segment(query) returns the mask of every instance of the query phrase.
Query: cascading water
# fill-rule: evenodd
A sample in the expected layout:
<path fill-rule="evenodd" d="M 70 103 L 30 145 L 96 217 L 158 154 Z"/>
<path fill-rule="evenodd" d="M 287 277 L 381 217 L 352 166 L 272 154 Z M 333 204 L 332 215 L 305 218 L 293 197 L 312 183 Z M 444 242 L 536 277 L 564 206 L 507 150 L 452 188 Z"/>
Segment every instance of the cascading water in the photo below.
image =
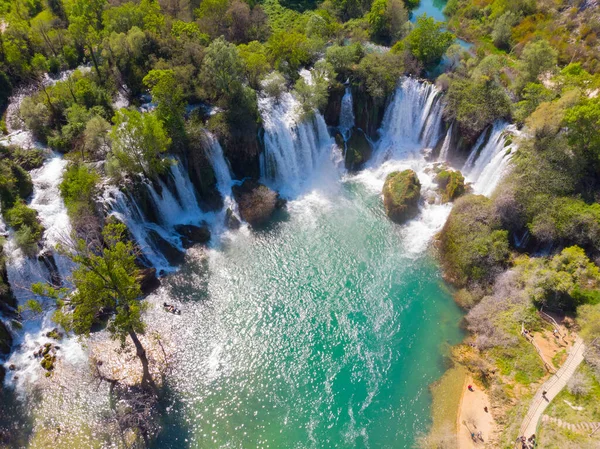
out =
<path fill-rule="evenodd" d="M 488 196 L 492 193 L 505 173 L 508 167 L 512 153 L 515 148 L 514 142 L 507 146 L 507 135 L 517 133 L 516 127 L 503 121 L 496 121 L 492 126 L 491 130 L 483 132 L 474 146 L 462 169 L 462 172 L 467 181 L 471 183 L 474 192 Z"/>
<path fill-rule="evenodd" d="M 57 154 L 52 154 L 40 168 L 30 172 L 34 188 L 33 196 L 29 206 L 38 211 L 38 217 L 45 230 L 43 236 L 42 244 L 43 248 L 40 254 L 45 253 L 47 257 L 27 257 L 19 248 L 11 231 L 6 247 L 8 279 L 19 304 L 24 305 L 27 300 L 34 297 L 30 290 L 32 283 L 54 283 L 58 281 L 64 284 L 70 275 L 73 266 L 69 259 L 55 251 L 57 245 L 68 240 L 71 233 L 71 227 L 66 208 L 59 191 L 59 187 L 67 161 Z M 11 355 L 6 365 L 14 364 L 19 367 L 19 383 L 35 380 L 42 374 L 37 360 L 31 357 L 31 353 L 49 340 L 45 334 L 55 326 L 51 319 L 54 308 L 52 303 L 44 304 L 44 312 L 40 317 L 30 316 L 24 323 L 23 330 L 19 332 L 15 343 L 18 348 Z M 72 339 L 67 339 L 62 343 L 64 356 L 70 361 L 76 363 L 85 361 L 81 347 Z M 10 382 L 14 379 L 10 376 L 6 381 Z"/>
<path fill-rule="evenodd" d="M 406 76 L 400 82 L 395 92 L 393 101 L 385 112 L 375 155 L 375 164 L 379 165 L 388 159 L 401 159 L 422 149 L 434 147 L 439 140 L 442 122 L 443 105 L 441 92 L 431 83 L 420 81 Z"/>
<path fill-rule="evenodd" d="M 333 150 L 337 148 L 327 129 L 323 116 L 316 110 L 309 119 L 303 119 L 301 115 L 301 106 L 291 93 L 284 93 L 278 102 L 271 98 L 259 98 L 259 107 L 265 130 L 265 150 L 262 160 L 262 176 L 267 182 L 271 183 L 284 194 L 291 195 L 298 193 L 307 182 L 311 178 L 318 174 L 322 169 L 330 169 L 334 167 L 333 159 L 339 159 L 339 153 Z"/>
<path fill-rule="evenodd" d="M 164 228 L 148 221 L 146 219 L 136 202 L 131 199 L 128 195 L 112 185 L 104 189 L 103 198 L 104 203 L 110 208 L 112 214 L 126 225 L 140 249 L 143 255 L 150 263 L 154 267 L 160 271 L 171 271 L 172 268 L 150 237 L 150 231 L 154 231 L 167 241 L 171 241 L 173 236 Z M 172 243 L 178 243 L 174 240 Z"/>
<path fill-rule="evenodd" d="M 452 141 L 452 135 L 454 124 L 455 123 L 452 123 L 449 128 L 448 130 L 441 149 L 440 154 L 438 158 L 438 161 L 443 162 L 447 161 L 449 153 L 451 141 Z"/>
<path fill-rule="evenodd" d="M 348 85 L 345 90 L 345 93 L 342 99 L 341 106 L 339 124 L 338 128 L 345 142 L 349 140 L 350 136 L 353 128 L 355 124 L 355 118 L 353 108 L 353 99 L 351 90 Z"/>

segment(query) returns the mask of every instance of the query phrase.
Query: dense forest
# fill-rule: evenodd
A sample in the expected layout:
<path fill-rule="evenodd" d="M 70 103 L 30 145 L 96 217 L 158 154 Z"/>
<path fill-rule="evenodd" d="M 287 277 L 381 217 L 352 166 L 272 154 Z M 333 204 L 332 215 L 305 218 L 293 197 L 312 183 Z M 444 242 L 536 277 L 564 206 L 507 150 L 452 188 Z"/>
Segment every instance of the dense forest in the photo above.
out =
<path fill-rule="evenodd" d="M 206 151 L 208 130 L 220 142 L 234 178 L 245 183 L 234 191 L 237 201 L 256 190 L 278 210 L 284 202 L 259 182 L 265 133 L 259 107 L 260 98 L 279 98 L 289 90 L 299 102 L 303 121 L 320 112 L 329 126 L 339 126 L 342 98 L 348 86 L 353 94 L 357 133 L 344 155 L 345 167 L 352 173 L 365 167 L 400 78 L 407 75 L 434 84 L 444 100 L 444 131 L 450 130 L 453 159 L 464 160 L 477 142 L 486 142 L 498 121 L 514 123 L 518 131 L 505 138 L 512 166 L 491 196 L 475 195 L 454 170 L 438 173 L 437 181 L 446 188 L 444 201 L 456 201 L 434 244 L 446 281 L 452 285 L 456 302 L 465 309 L 466 340 L 451 350 L 452 364 L 465 368 L 488 391 L 496 404 L 492 413 L 500 427 L 494 447 L 511 447 L 531 397 L 548 374 L 532 346 L 520 336 L 523 328 L 541 332 L 548 328 L 539 310 L 565 318 L 566 326 L 586 341 L 585 363 L 578 376 L 579 385 L 569 386 L 566 400 L 586 402 L 592 410 L 589 421 L 600 420 L 600 206 L 600 11 L 594 0 L 449 0 L 445 6 L 446 24 L 425 15 L 412 17 L 419 0 L 136 0 L 0 0 L 0 103 L 3 113 L 1 129 L 7 135 L 24 126 L 37 142 L 62 155 L 69 162 L 59 188 L 75 233 L 69 247 L 59 248 L 79 267 L 72 273 L 76 293 L 56 285 L 33 285 L 34 293 L 57 301 L 56 321 L 66 330 L 88 335 L 102 310 L 115 313 L 109 330 L 116 339 L 132 338 L 144 369 L 142 383 L 145 390 L 157 390 L 138 334 L 144 334 L 144 304 L 138 300 L 157 279 L 124 224 L 107 215 L 98 198 L 111 185 L 133 196 L 146 216 L 156 214 L 144 185 L 169 185 L 168 173 L 174 164 L 183 163 L 204 211 L 218 211 L 225 205 Z M 29 172 L 43 165 L 44 151 L 11 144 L 0 146 L 0 210 L 24 255 L 37 256 L 44 229 L 36 211 L 27 204 L 34 188 Z M 433 430 L 419 441 L 419 447 L 455 447 L 444 424 L 434 420 Z M 556 430 L 554 446 L 547 439 L 542 447 L 591 447 L 596 442 Z M 6 314 L 16 314 L 17 305 L 3 267 L 0 271 L 0 301 Z M 6 326 L 0 325 L 0 353 L 10 353 L 11 340 Z M 156 238 L 172 263 L 181 257 L 159 234 Z M 8 104 L 14 96 L 25 96 L 14 112 Z M 33 300 L 18 312 L 40 310 Z M 252 223 L 255 213 L 242 213 L 241 219 Z M 203 243 L 211 237 L 193 235 L 190 240 Z M 143 430 L 144 441 L 153 433 Z M 440 153 L 441 140 L 432 151 Z"/>

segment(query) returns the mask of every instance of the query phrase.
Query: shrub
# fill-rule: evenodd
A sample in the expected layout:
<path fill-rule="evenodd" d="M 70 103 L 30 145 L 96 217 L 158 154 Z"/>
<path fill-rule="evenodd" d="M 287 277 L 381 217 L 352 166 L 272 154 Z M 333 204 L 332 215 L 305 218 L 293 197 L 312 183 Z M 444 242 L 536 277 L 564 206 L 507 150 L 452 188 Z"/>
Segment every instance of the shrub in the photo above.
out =
<path fill-rule="evenodd" d="M 365 56 L 359 63 L 356 73 L 357 78 L 360 83 L 365 86 L 368 93 L 372 98 L 379 102 L 383 102 L 394 90 L 397 84 L 399 78 L 403 71 L 401 57 L 391 53 L 372 53 Z"/>
<path fill-rule="evenodd" d="M 472 195 L 468 195 L 458 199 L 439 237 L 442 263 L 445 277 L 451 282 L 460 287 L 470 284 L 480 284 L 489 285 L 493 280 L 506 266 L 509 255 L 508 232 L 500 228 L 500 221 L 494 213 L 492 202 L 487 197 Z"/>
<path fill-rule="evenodd" d="M 18 245 L 27 255 L 34 255 L 37 249 L 37 244 L 40 240 L 43 234 L 44 229 L 38 219 L 36 210 L 29 208 L 23 201 L 18 201 L 13 207 L 7 210 L 4 214 L 8 225 L 12 227 L 15 231 L 15 239 Z"/>

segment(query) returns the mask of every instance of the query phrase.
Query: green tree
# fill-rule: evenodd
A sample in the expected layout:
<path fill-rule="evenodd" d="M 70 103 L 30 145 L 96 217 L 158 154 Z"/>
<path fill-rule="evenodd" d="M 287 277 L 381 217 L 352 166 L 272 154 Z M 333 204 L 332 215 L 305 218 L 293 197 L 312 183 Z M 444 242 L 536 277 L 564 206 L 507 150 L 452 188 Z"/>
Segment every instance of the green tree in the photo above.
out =
<path fill-rule="evenodd" d="M 567 134 L 570 145 L 581 153 L 589 162 L 595 170 L 600 169 L 600 134 L 598 130 L 600 126 L 600 98 L 586 99 L 577 105 L 567 110 L 564 118 L 564 122 L 567 127 Z"/>
<path fill-rule="evenodd" d="M 141 316 L 147 305 L 141 301 L 141 291 L 138 279 L 139 273 L 136 263 L 137 256 L 133 243 L 126 238 L 126 227 L 121 224 L 109 224 L 103 229 L 104 248 L 93 250 L 81 239 L 63 250 L 77 266 L 72 275 L 73 290 L 57 289 L 47 285 L 38 284 L 32 285 L 34 293 L 53 298 L 57 301 L 57 309 L 54 319 L 67 330 L 80 334 L 89 335 L 92 327 L 103 310 L 114 310 L 114 315 L 106 327 L 111 335 L 125 344 L 126 338 L 130 337 L 136 349 L 136 353 L 142 365 L 143 370 L 142 385 L 147 388 L 156 388 L 150 373 L 146 352 L 137 334 L 143 334 L 146 329 Z"/>
<path fill-rule="evenodd" d="M 371 9 L 367 17 L 371 28 L 371 36 L 376 40 L 386 43 L 392 43 L 402 37 L 402 31 L 406 22 L 408 21 L 408 13 L 401 0 L 375 0 L 372 4 Z"/>
<path fill-rule="evenodd" d="M 416 58 L 420 61 L 427 67 L 431 68 L 439 63 L 442 57 L 455 38 L 453 34 L 443 29 L 443 24 L 430 17 L 429 18 L 426 14 L 417 18 L 417 22 L 415 27 L 409 34 L 405 40 L 406 47 L 411 53 Z"/>
<path fill-rule="evenodd" d="M 600 284 L 600 269 L 592 262 L 588 258 L 583 250 L 576 246 L 564 249 L 550 260 L 543 258 L 526 259 L 524 263 L 519 261 L 518 266 L 522 266 L 521 278 L 526 292 L 536 304 L 551 307 L 557 307 L 563 310 L 574 310 L 577 306 L 590 303 L 595 304 L 600 303 L 600 292 L 597 288 Z"/>
<path fill-rule="evenodd" d="M 247 44 L 242 44 L 238 46 L 239 54 L 243 61 L 246 76 L 251 87 L 257 90 L 260 86 L 260 82 L 271 69 L 271 65 L 268 59 L 266 46 L 257 41 L 253 41 Z"/>
<path fill-rule="evenodd" d="M 402 60 L 398 55 L 389 52 L 387 53 L 371 53 L 365 56 L 359 63 L 356 73 L 358 80 L 365 86 L 368 93 L 377 101 L 382 101 L 393 92 L 397 84 L 399 76 L 402 74 L 403 69 Z"/>
<path fill-rule="evenodd" d="M 163 124 L 154 113 L 143 114 L 134 109 L 120 109 L 113 119 L 114 123 L 110 135 L 112 143 L 112 155 L 116 160 L 119 168 L 129 175 L 142 174 L 148 178 L 152 178 L 164 172 L 168 166 L 168 161 L 160 156 L 166 151 L 171 143 Z"/>
<path fill-rule="evenodd" d="M 151 70 L 143 80 L 144 84 L 151 89 L 152 98 L 158 105 L 156 109 L 156 115 L 164 124 L 172 139 L 177 142 L 182 142 L 185 132 L 184 125 L 185 105 L 183 89 L 176 78 L 173 70 Z"/>
<path fill-rule="evenodd" d="M 209 98 L 218 99 L 223 98 L 226 102 L 241 90 L 243 77 L 243 63 L 239 55 L 237 48 L 232 44 L 226 42 L 222 37 L 212 42 L 206 51 L 200 75 L 202 86 L 205 90 Z"/>
<path fill-rule="evenodd" d="M 555 69 L 557 62 L 557 58 L 558 52 L 545 40 L 538 40 L 529 43 L 524 47 L 520 57 L 520 83 L 523 87 L 527 82 L 536 82 L 541 74 Z"/>

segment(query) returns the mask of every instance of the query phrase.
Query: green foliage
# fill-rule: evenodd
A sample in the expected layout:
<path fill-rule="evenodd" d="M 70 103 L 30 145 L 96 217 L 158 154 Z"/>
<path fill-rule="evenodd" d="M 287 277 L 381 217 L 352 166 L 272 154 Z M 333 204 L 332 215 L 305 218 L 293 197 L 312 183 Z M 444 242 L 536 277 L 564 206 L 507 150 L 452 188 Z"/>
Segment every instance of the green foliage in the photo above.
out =
<path fill-rule="evenodd" d="M 371 29 L 371 36 L 377 41 L 388 43 L 392 43 L 403 37 L 403 31 L 408 18 L 408 14 L 402 0 L 374 0 L 371 6 L 371 9 L 367 16 Z"/>
<path fill-rule="evenodd" d="M 60 192 L 68 211 L 69 215 L 73 221 L 82 220 L 94 215 L 94 197 L 97 192 L 97 185 L 100 179 L 99 175 L 92 169 L 85 165 L 80 165 L 72 164 L 67 170 L 60 185 Z"/>
<path fill-rule="evenodd" d="M 566 248 L 559 254 L 550 259 L 538 258 L 527 258 L 517 261 L 517 265 L 521 270 L 521 278 L 525 291 L 536 305 L 561 310 L 574 310 L 579 306 L 585 304 L 600 304 L 600 270 L 594 263 L 589 260 L 581 248 L 574 246 Z"/>
<path fill-rule="evenodd" d="M 536 82 L 541 74 L 552 70 L 556 67 L 557 61 L 557 51 L 545 40 L 538 40 L 527 44 L 524 48 L 520 57 L 520 73 L 521 79 L 520 81 L 523 85 L 530 82 Z"/>
<path fill-rule="evenodd" d="M 260 82 L 271 69 L 271 65 L 269 61 L 266 46 L 257 41 L 253 41 L 247 44 L 242 44 L 238 46 L 239 57 L 243 60 L 245 74 L 251 87 L 257 90 L 260 86 Z"/>
<path fill-rule="evenodd" d="M 568 142 L 574 149 L 582 154 L 588 162 L 596 171 L 600 170 L 600 137 L 598 131 L 600 124 L 600 98 L 594 98 L 592 99 L 585 99 L 577 105 L 567 110 L 564 119 L 567 130 Z"/>
<path fill-rule="evenodd" d="M 120 109 L 113 119 L 114 125 L 110 133 L 112 144 L 112 151 L 111 155 L 116 161 L 121 172 L 130 176 L 142 174 L 148 178 L 152 178 L 164 172 L 168 166 L 168 162 L 160 156 L 168 149 L 171 142 L 162 123 L 154 113 L 143 114 L 134 109 Z"/>
<path fill-rule="evenodd" d="M 540 84 L 534 83 L 527 83 L 521 93 L 522 100 L 514 105 L 513 116 L 516 121 L 523 124 L 528 116 L 529 117 L 537 108 L 542 103 L 551 101 L 556 97 L 555 93 Z"/>
<path fill-rule="evenodd" d="M 241 81 L 243 78 L 243 63 L 235 46 L 226 42 L 222 37 L 212 42 L 205 52 L 204 63 L 200 75 L 203 88 L 206 92 L 209 98 L 218 99 L 222 99 L 227 102 L 242 89 Z"/>
<path fill-rule="evenodd" d="M 508 232 L 501 229 L 500 221 L 494 212 L 491 200 L 482 196 L 468 195 L 457 200 L 447 221 L 439 236 L 442 261 L 445 274 L 452 283 L 460 287 L 477 283 L 486 285 L 492 282 L 497 274 L 506 267 L 509 255 Z"/>
<path fill-rule="evenodd" d="M 581 328 L 580 334 L 585 340 L 589 342 L 595 339 L 600 333 L 600 304 L 583 304 L 577 308 L 577 321 Z"/>
<path fill-rule="evenodd" d="M 350 74 L 356 64 L 358 64 L 364 55 L 364 50 L 360 42 L 345 46 L 333 45 L 327 48 L 326 53 L 326 60 L 332 65 L 334 70 L 342 79 L 346 79 Z"/>
<path fill-rule="evenodd" d="M 157 103 L 156 114 L 158 119 L 162 121 L 168 133 L 173 141 L 181 142 L 185 135 L 184 124 L 185 104 L 183 91 L 176 78 L 173 70 L 151 70 L 143 80 L 144 84 L 150 88 L 153 100 Z"/>
<path fill-rule="evenodd" d="M 461 130 L 469 139 L 473 139 L 497 119 L 510 117 L 511 108 L 510 100 L 502 87 L 492 80 L 479 79 L 475 80 L 456 78 L 451 81 L 448 91 L 447 99 L 448 103 L 447 114 L 458 122 Z"/>
<path fill-rule="evenodd" d="M 363 85 L 370 96 L 379 102 L 383 102 L 394 90 L 397 84 L 399 76 L 402 74 L 403 68 L 401 57 L 389 52 L 387 53 L 371 53 L 365 56 L 360 62 L 357 68 L 356 73 L 357 80 Z"/>
<path fill-rule="evenodd" d="M 30 175 L 20 166 L 6 156 L 2 158 L 0 152 L 0 205 L 3 210 L 9 209 L 20 199 L 25 199 L 33 193 L 33 186 Z"/>
<path fill-rule="evenodd" d="M 126 238 L 127 228 L 121 224 L 107 224 L 103 231 L 104 246 L 95 250 L 90 249 L 83 240 L 78 240 L 71 248 L 62 248 L 76 266 L 72 274 L 73 290 L 69 293 L 67 289 L 56 289 L 48 285 L 37 284 L 32 286 L 34 293 L 55 299 L 58 307 L 54 317 L 57 322 L 67 330 L 72 330 L 79 334 L 88 335 L 101 312 L 107 310 L 114 310 L 114 315 L 108 324 L 107 328 L 111 335 L 124 343 L 127 336 L 131 337 L 136 347 L 138 356 L 144 368 L 143 385 L 151 384 L 147 358 L 136 334 L 144 332 L 145 327 L 141 316 L 147 304 L 140 301 L 141 291 L 138 280 L 139 270 L 136 264 L 137 255 L 132 242 Z"/>
<path fill-rule="evenodd" d="M 315 110 L 322 109 L 327 105 L 328 95 L 328 91 L 330 84 L 336 77 L 332 64 L 322 60 L 316 63 L 311 73 L 311 79 L 309 83 L 301 76 L 295 84 L 295 92 L 296 96 L 300 101 L 301 106 L 305 115 L 311 115 Z"/>
<path fill-rule="evenodd" d="M 308 38 L 303 34 L 296 32 L 289 32 L 281 31 L 273 34 L 270 38 L 267 44 L 270 58 L 275 68 L 279 71 L 294 79 L 298 76 L 297 73 L 301 66 L 308 64 L 312 56 Z"/>
<path fill-rule="evenodd" d="M 28 207 L 23 201 L 19 200 L 9 209 L 4 212 L 4 216 L 8 225 L 15 230 L 15 240 L 18 246 L 28 255 L 32 255 L 36 253 L 37 249 L 37 244 L 41 239 L 44 230 L 38 219 L 36 211 Z"/>
<path fill-rule="evenodd" d="M 418 60 L 423 63 L 426 68 L 431 68 L 438 64 L 446 51 L 450 46 L 454 40 L 454 35 L 448 31 L 444 31 L 442 23 L 437 22 L 431 17 L 424 15 L 417 18 L 417 22 L 415 27 L 409 34 L 405 40 L 405 48 Z"/>
<path fill-rule="evenodd" d="M 453 201 L 460 196 L 465 193 L 465 180 L 463 175 L 459 171 L 449 170 L 442 170 L 436 175 L 435 180 L 442 192 L 442 201 L 445 202 Z"/>

